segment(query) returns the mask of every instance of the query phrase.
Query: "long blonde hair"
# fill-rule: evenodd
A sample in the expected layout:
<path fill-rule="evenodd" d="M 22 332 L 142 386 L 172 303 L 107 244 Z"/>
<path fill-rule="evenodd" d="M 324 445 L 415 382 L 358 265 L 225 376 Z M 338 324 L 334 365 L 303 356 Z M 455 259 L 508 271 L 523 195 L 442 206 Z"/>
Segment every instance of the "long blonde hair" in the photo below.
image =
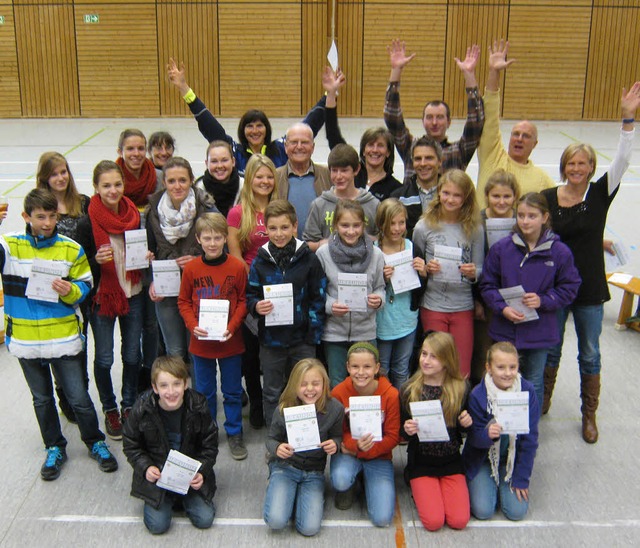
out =
<path fill-rule="evenodd" d="M 304 375 L 311 370 L 315 370 L 319 372 L 323 380 L 323 385 L 322 394 L 315 404 L 317 412 L 324 413 L 326 409 L 327 402 L 330 398 L 330 382 L 325 368 L 320 360 L 313 358 L 305 358 L 296 363 L 289 377 L 289 379 L 280 397 L 279 401 L 278 410 L 282 413 L 284 408 L 303 405 L 303 402 L 297 397 L 297 392 L 302 382 Z"/>
<path fill-rule="evenodd" d="M 422 347 L 428 346 L 443 366 L 444 370 L 444 377 L 441 385 L 442 389 L 441 400 L 445 421 L 448 427 L 455 427 L 464 402 L 466 391 L 466 382 L 460 373 L 458 353 L 452 334 L 441 332 L 432 332 L 425 337 Z M 402 403 L 407 411 L 410 412 L 409 403 L 423 400 L 424 379 L 422 371 L 419 367 L 402 388 Z"/>
<path fill-rule="evenodd" d="M 398 215 L 403 214 L 406 222 L 407 218 L 407 208 L 396 198 L 387 198 L 381 202 L 376 211 L 376 223 L 379 233 L 378 239 L 379 247 L 383 249 L 387 232 L 390 230 L 392 219 Z M 406 237 L 406 228 L 403 236 Z"/>
<path fill-rule="evenodd" d="M 273 174 L 274 178 L 274 187 L 269 197 L 269 201 L 277 196 L 277 175 L 275 166 L 271 160 L 266 156 L 258 153 L 254 153 L 247 163 L 245 171 L 244 182 L 240 196 L 240 201 L 242 213 L 241 221 L 238 233 L 239 244 L 242 251 L 245 252 L 249 248 L 251 236 L 255 230 L 256 226 L 256 216 L 259 209 L 252 188 L 252 182 L 258 170 L 263 167 L 269 168 Z"/>
<path fill-rule="evenodd" d="M 77 218 L 83 215 L 82 204 L 83 206 L 83 200 L 76 187 L 73 176 L 70 170 L 69 165 L 65 157 L 61 154 L 57 152 L 45 152 L 40 157 L 38 162 L 36 187 L 51 191 L 48 181 L 54 171 L 58 166 L 63 165 L 66 167 L 69 177 L 69 182 L 63 198 L 64 203 L 69 217 Z"/>
<path fill-rule="evenodd" d="M 442 221 L 442 206 L 440 197 L 441 189 L 445 184 L 450 183 L 463 193 L 463 201 L 458 218 L 458 222 L 461 226 L 466 236 L 470 238 L 481 222 L 480 214 L 473 182 L 469 176 L 463 171 L 458 169 L 453 169 L 444 173 L 440 178 L 438 183 L 436 195 L 423 215 L 423 218 L 429 227 L 438 228 Z"/>

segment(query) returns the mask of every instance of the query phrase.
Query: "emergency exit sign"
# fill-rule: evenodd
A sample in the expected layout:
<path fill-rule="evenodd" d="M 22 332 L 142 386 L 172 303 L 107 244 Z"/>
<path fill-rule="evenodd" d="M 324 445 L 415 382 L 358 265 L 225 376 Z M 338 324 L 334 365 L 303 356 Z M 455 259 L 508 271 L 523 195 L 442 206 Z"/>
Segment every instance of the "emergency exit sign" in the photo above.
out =
<path fill-rule="evenodd" d="M 87 24 L 98 24 L 99 22 L 99 15 L 97 14 L 85 14 L 84 17 L 84 23 Z"/>

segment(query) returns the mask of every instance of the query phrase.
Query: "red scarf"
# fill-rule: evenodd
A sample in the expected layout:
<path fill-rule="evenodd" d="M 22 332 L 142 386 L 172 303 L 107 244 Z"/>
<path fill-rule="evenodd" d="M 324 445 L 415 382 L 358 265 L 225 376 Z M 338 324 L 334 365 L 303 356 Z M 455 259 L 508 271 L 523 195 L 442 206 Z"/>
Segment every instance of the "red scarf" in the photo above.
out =
<path fill-rule="evenodd" d="M 152 161 L 146 158 L 141 169 L 140 177 L 136 178 L 127 168 L 122 157 L 118 157 L 116 162 L 120 167 L 124 175 L 125 185 L 125 196 L 129 198 L 137 207 L 143 207 L 147 205 L 148 201 L 148 196 L 156 191 L 157 181 L 157 175 Z"/>
<path fill-rule="evenodd" d="M 88 211 L 92 227 L 94 241 L 97 249 L 104 245 L 110 245 L 110 234 L 122 234 L 128 230 L 138 229 L 140 225 L 140 215 L 134 203 L 125 196 L 121 197 L 117 214 L 104 205 L 99 195 L 94 195 L 90 200 Z M 101 264 L 101 277 L 97 294 L 94 298 L 94 302 L 100 306 L 100 314 L 108 317 L 125 316 L 129 310 L 128 301 L 118 279 L 114 260 Z M 133 285 L 139 283 L 142 277 L 141 270 L 128 271 L 126 275 Z"/>

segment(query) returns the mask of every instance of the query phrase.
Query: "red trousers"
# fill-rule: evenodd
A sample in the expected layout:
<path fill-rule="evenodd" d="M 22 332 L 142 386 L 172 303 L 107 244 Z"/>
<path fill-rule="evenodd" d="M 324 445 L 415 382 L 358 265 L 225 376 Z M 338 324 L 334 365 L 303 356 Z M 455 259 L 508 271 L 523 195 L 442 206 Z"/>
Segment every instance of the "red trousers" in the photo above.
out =
<path fill-rule="evenodd" d="M 453 529 L 464 529 L 470 518 L 470 508 L 469 495 L 465 476 L 461 473 L 449 476 L 437 477 L 426 476 L 413 479 L 409 482 L 420 520 L 425 528 L 430 531 L 435 531 L 441 528 L 445 523 Z"/>
<path fill-rule="evenodd" d="M 458 352 L 460 361 L 460 370 L 463 377 L 468 378 L 471 370 L 471 360 L 473 349 L 473 318 L 474 314 L 473 310 L 457 312 L 437 312 L 421 307 L 420 312 L 421 323 L 425 331 L 430 330 L 450 333 L 454 338 Z"/>

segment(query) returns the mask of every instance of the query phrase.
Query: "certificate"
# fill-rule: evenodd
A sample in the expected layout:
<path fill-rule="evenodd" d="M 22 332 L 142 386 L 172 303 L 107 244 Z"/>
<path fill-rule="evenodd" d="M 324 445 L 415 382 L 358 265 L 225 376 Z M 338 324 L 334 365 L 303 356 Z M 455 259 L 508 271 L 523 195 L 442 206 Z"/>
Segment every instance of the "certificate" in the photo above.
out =
<path fill-rule="evenodd" d="M 183 495 L 187 494 L 191 482 L 202 465 L 200 462 L 185 455 L 178 451 L 171 449 L 162 470 L 160 479 L 156 483 L 157 486 Z"/>
<path fill-rule="evenodd" d="M 349 419 L 351 434 L 354 439 L 359 439 L 368 434 L 373 434 L 373 441 L 382 441 L 382 420 L 381 399 L 378 394 L 373 396 L 355 396 L 349 398 Z"/>
<path fill-rule="evenodd" d="M 440 271 L 434 274 L 433 273 L 433 279 L 441 282 L 461 282 L 462 278 L 459 267 L 462 263 L 462 248 L 439 245 L 434 245 L 434 258 L 440 263 Z"/>
<path fill-rule="evenodd" d="M 417 272 L 413 267 L 413 255 L 411 250 L 406 250 L 389 255 L 384 255 L 385 264 L 395 268 L 390 280 L 395 294 L 400 294 L 411 290 L 420 287 L 420 280 Z"/>
<path fill-rule="evenodd" d="M 142 229 L 125 231 L 124 235 L 125 239 L 125 270 L 127 271 L 148 268 L 149 264 L 147 257 L 148 247 L 146 230 Z"/>
<path fill-rule="evenodd" d="M 70 267 L 67 263 L 60 261 L 46 260 L 38 258 L 34 258 L 32 264 L 31 270 L 25 291 L 25 295 L 30 299 L 38 300 L 47 302 L 58 303 L 60 296 L 52 287 L 53 281 L 60 278 L 64 278 L 68 276 Z"/>
<path fill-rule="evenodd" d="M 201 299 L 200 302 L 198 327 L 206 330 L 208 335 L 205 337 L 198 337 L 199 340 L 208 340 L 221 341 L 225 340 L 224 333 L 227 329 L 228 323 L 229 301 L 222 299 Z"/>
<path fill-rule="evenodd" d="M 615 256 L 605 251 L 604 254 L 606 272 L 613 272 L 630 262 L 629 252 L 627 246 L 621 241 L 615 241 L 613 244 L 613 249 L 615 252 Z"/>
<path fill-rule="evenodd" d="M 511 287 L 499 289 L 500 294 L 507 304 L 507 306 L 511 307 L 520 313 L 524 315 L 524 319 L 514 323 L 518 324 L 536 320 L 539 318 L 537 311 L 523 304 L 522 299 L 525 294 L 524 288 L 520 285 Z"/>
<path fill-rule="evenodd" d="M 338 273 L 338 302 L 347 305 L 351 312 L 363 312 L 367 311 L 367 273 L 358 274 L 344 273 Z"/>
<path fill-rule="evenodd" d="M 287 284 L 267 285 L 263 286 L 264 298 L 272 302 L 273 310 L 269 314 L 265 316 L 265 326 L 293 325 L 294 321 L 293 305 L 293 287 L 291 283 L 285 283 Z"/>
<path fill-rule="evenodd" d="M 153 260 L 152 264 L 154 287 L 156 295 L 163 297 L 177 297 L 179 294 L 181 277 L 180 268 L 175 260 Z"/>
<path fill-rule="evenodd" d="M 314 404 L 309 404 L 294 407 L 284 408 L 284 415 L 287 433 L 288 443 L 293 447 L 295 452 L 301 452 L 320 448 L 320 435 L 317 420 L 316 409 Z"/>
<path fill-rule="evenodd" d="M 497 394 L 496 403 L 494 411 L 495 420 L 502 426 L 502 433 L 509 434 L 529 434 L 529 391 L 523 391 L 521 392 L 502 392 Z"/>
<path fill-rule="evenodd" d="M 516 221 L 515 217 L 510 218 L 486 218 L 486 232 L 489 249 L 498 241 L 511 233 Z"/>
<path fill-rule="evenodd" d="M 450 440 L 445 421 L 440 400 L 429 400 L 427 401 L 410 402 L 410 408 L 413 419 L 418 423 L 418 437 L 421 442 L 445 442 Z"/>

